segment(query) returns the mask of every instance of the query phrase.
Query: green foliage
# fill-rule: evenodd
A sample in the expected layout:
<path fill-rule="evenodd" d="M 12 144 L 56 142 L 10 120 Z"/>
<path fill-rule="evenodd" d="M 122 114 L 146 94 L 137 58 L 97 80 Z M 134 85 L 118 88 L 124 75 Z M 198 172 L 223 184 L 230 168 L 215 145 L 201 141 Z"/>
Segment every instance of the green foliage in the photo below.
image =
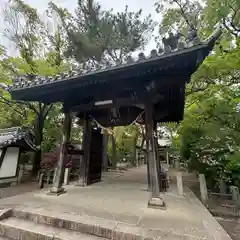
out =
<path fill-rule="evenodd" d="M 236 159 L 239 155 L 239 146 L 240 138 L 238 134 L 240 126 L 240 114 L 236 110 L 236 103 L 228 98 L 224 98 L 218 95 L 204 101 L 203 101 L 194 108 L 193 108 L 186 113 L 185 118 L 181 125 L 179 130 L 180 136 L 180 150 L 182 161 L 187 162 L 188 166 L 191 170 L 197 170 L 201 173 L 203 173 L 213 182 L 224 179 L 230 183 L 239 181 L 233 172 L 237 171 L 239 175 L 239 167 L 240 159 Z"/>
<path fill-rule="evenodd" d="M 213 31 L 216 23 L 222 23 L 224 28 L 223 35 L 213 52 L 204 62 L 192 77 L 191 83 L 187 87 L 185 113 L 184 119 L 176 130 L 176 134 L 171 136 L 173 144 L 172 149 L 173 154 L 180 156 L 181 161 L 191 169 L 205 174 L 209 185 L 213 187 L 220 179 L 224 179 L 230 184 L 240 186 L 239 178 L 240 174 L 239 134 L 240 120 L 239 105 L 240 62 L 239 33 L 239 0 L 226 1 L 216 0 L 206 0 L 203 5 L 187 0 L 164 0 L 155 2 L 159 12 L 163 13 L 163 19 L 159 27 L 161 34 L 171 31 L 177 30 L 185 34 L 189 25 L 193 25 L 198 31 L 201 37 L 206 37 Z"/>
<path fill-rule="evenodd" d="M 129 12 L 127 5 L 124 12 L 114 14 L 112 10 L 103 10 L 97 1 L 83 1 L 78 1 L 78 5 L 75 16 L 71 15 L 66 9 L 61 9 L 51 2 L 50 6 L 53 12 L 54 10 L 61 20 L 68 37 L 68 45 L 64 55 L 67 57 L 73 58 L 80 63 L 85 63 L 92 60 L 96 64 L 104 64 L 118 61 L 119 62 L 123 61 L 129 53 L 145 46 L 148 40 L 149 35 L 153 31 L 154 23 L 151 19 L 151 16 L 147 16 L 142 21 L 142 10 L 135 12 Z"/>
<path fill-rule="evenodd" d="M 204 10 L 204 22 L 205 20 L 207 28 L 212 28 L 214 25 L 220 21 L 222 21 L 227 31 L 239 38 L 240 34 L 240 1 L 238 0 L 205 0 L 206 6 Z"/>
<path fill-rule="evenodd" d="M 156 11 L 159 13 L 163 14 L 163 18 L 160 25 L 159 24 L 159 29 L 160 35 L 163 35 L 170 32 L 180 32 L 184 35 L 186 35 L 188 30 L 190 26 L 192 26 L 197 29 L 201 28 L 202 11 L 203 7 L 200 1 L 182 0 L 157 0 L 156 2 L 155 0 Z"/>

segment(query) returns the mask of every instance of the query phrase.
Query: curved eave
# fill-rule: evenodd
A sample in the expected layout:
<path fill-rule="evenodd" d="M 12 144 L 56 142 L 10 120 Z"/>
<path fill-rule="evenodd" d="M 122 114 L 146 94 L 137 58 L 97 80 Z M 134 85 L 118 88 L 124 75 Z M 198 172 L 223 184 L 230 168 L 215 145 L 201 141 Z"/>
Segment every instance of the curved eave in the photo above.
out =
<path fill-rule="evenodd" d="M 173 74 L 186 75 L 186 81 L 188 81 L 190 76 L 198 67 L 209 53 L 211 50 L 208 45 L 205 43 L 193 47 L 166 54 L 153 59 L 149 59 L 130 64 L 126 64 L 103 70 L 88 73 L 80 76 L 62 80 L 53 81 L 31 86 L 26 86 L 19 88 L 12 88 L 8 90 L 14 100 L 37 101 L 48 103 L 55 102 L 63 102 L 71 96 L 72 92 L 78 90 L 85 93 L 85 89 L 92 91 L 101 84 L 107 84 L 116 83 L 119 87 L 123 80 L 128 80 L 128 85 L 135 81 L 139 85 L 140 78 L 146 76 L 148 78 L 164 75 Z M 160 77 L 158 81 L 162 80 Z"/>
<path fill-rule="evenodd" d="M 23 150 L 31 151 L 35 151 L 36 150 L 36 146 L 28 140 L 27 139 L 27 142 L 25 138 L 19 139 L 16 140 L 16 138 L 12 138 L 7 141 L 0 144 L 0 148 L 13 147 L 17 147 Z"/>
<path fill-rule="evenodd" d="M 18 127 L 12 127 L 14 128 L 1 129 L 0 132 L 0 148 L 11 147 L 18 147 L 24 150 L 29 150 L 34 151 L 36 148 L 35 144 L 32 141 L 30 136 L 31 134 L 27 132 L 24 128 Z"/>
<path fill-rule="evenodd" d="M 110 85 L 114 83 L 114 87 L 121 87 L 121 84 L 132 84 L 132 82 L 139 84 L 143 80 L 144 76 L 149 79 L 158 77 L 160 83 L 161 80 L 160 75 L 185 75 L 185 81 L 190 80 L 190 75 L 196 71 L 199 66 L 209 54 L 222 32 L 221 28 L 219 28 L 205 41 L 197 45 L 187 48 L 160 55 L 156 55 L 147 59 L 141 59 L 131 63 L 122 64 L 105 68 L 77 73 L 64 73 L 58 76 L 42 78 L 37 78 L 33 81 L 29 81 L 25 78 L 20 78 L 22 80 L 7 88 L 14 100 L 37 101 L 46 103 L 59 102 L 63 102 L 73 95 L 71 93 L 84 94 L 87 90 L 87 95 L 92 95 L 98 86 L 104 84 Z"/>

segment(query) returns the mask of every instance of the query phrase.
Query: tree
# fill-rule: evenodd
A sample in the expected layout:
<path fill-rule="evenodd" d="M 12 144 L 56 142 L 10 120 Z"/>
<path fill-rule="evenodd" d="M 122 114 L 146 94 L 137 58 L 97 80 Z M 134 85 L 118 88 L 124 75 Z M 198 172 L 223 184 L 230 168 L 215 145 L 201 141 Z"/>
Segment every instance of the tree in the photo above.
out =
<path fill-rule="evenodd" d="M 20 75 L 25 74 L 29 75 L 29 80 L 33 80 L 35 75 L 47 75 L 47 76 L 55 74 L 64 70 L 63 62 L 61 56 L 62 39 L 59 31 L 55 31 L 53 35 L 46 31 L 46 29 L 36 10 L 20 0 L 11 0 L 5 11 L 5 24 L 7 24 L 7 28 L 5 30 L 5 36 L 14 44 L 20 55 L 20 57 L 8 57 L 1 62 L 3 68 L 8 74 L 7 79 L 11 78 L 15 78 Z M 44 122 L 48 114 L 54 106 L 50 105 L 46 105 L 42 103 L 31 103 L 11 100 L 7 97 L 1 96 L 1 102 L 8 105 L 17 105 L 17 109 L 24 107 L 25 111 L 18 111 L 23 119 L 26 119 L 26 116 L 23 116 L 22 113 L 29 115 L 34 115 L 34 119 L 32 122 L 35 135 L 35 143 L 38 148 L 36 149 L 33 165 L 33 175 L 35 175 L 39 169 L 41 160 Z M 48 33 L 47 35 L 42 35 L 43 32 Z M 46 46 L 46 42 L 52 43 Z"/>
<path fill-rule="evenodd" d="M 229 1 L 227 2 L 215 0 L 206 0 L 205 5 L 197 4 L 193 6 L 194 1 L 182 0 L 172 0 L 168 1 L 157 1 L 156 5 L 163 14 L 163 20 L 159 28 L 161 34 L 176 29 L 186 35 L 187 28 L 192 24 L 198 32 L 199 37 L 203 39 L 212 32 L 217 23 L 222 23 L 224 30 L 223 35 L 218 45 L 214 47 L 214 52 L 208 57 L 192 77 L 191 82 L 187 87 L 185 113 L 184 119 L 177 129 L 177 140 L 175 137 L 173 141 L 179 143 L 174 146 L 176 151 L 180 154 L 182 160 L 189 168 L 206 174 L 209 185 L 214 185 L 218 180 L 223 178 L 230 184 L 234 184 L 240 186 L 240 182 L 237 173 L 239 174 L 239 139 L 238 135 L 239 129 L 239 114 L 236 110 L 239 100 L 240 66 L 238 60 L 240 56 L 239 45 L 239 18 L 235 17 L 239 15 L 239 1 Z"/>
<path fill-rule="evenodd" d="M 212 28 L 215 24 L 221 20 L 226 30 L 237 38 L 239 38 L 240 36 L 240 2 L 237 0 L 229 0 L 231 1 L 223 0 L 205 0 L 206 7 L 204 9 L 204 21 L 205 21 L 208 28 Z"/>
<path fill-rule="evenodd" d="M 138 49 L 144 48 L 154 28 L 155 24 L 151 19 L 151 15 L 141 20 L 142 14 L 142 9 L 135 13 L 136 12 L 129 12 L 127 5 L 124 12 L 115 14 L 112 10 L 102 10 L 100 4 L 92 0 L 79 0 L 77 9 L 76 10 L 76 16 L 71 15 L 66 9 L 58 8 L 55 4 L 51 3 L 50 6 L 59 16 L 66 31 L 68 38 L 68 46 L 65 53 L 67 57 L 75 59 L 78 63 L 92 66 L 94 64 L 114 64 L 123 62 L 129 54 Z"/>

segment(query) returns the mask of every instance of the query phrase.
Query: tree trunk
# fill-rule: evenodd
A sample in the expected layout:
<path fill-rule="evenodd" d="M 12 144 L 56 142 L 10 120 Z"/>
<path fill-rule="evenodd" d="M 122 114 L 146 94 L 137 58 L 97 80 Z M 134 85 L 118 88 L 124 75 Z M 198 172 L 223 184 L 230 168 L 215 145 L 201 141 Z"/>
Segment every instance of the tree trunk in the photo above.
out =
<path fill-rule="evenodd" d="M 111 135 L 112 147 L 112 168 L 115 169 L 116 169 L 117 163 L 117 151 L 116 140 L 113 134 Z"/>
<path fill-rule="evenodd" d="M 137 156 L 137 151 L 136 147 L 138 138 L 138 134 L 137 133 L 134 137 L 133 142 L 133 153 L 132 151 L 133 154 L 132 155 L 134 164 L 135 162 L 137 167 L 139 166 L 139 164 Z"/>
<path fill-rule="evenodd" d="M 38 171 L 40 170 L 42 157 L 42 150 L 41 146 L 43 139 L 43 133 L 44 121 L 41 115 L 36 118 L 36 123 L 34 127 L 35 133 L 35 144 L 37 147 L 37 148 L 34 154 L 33 161 L 32 175 L 33 177 L 37 176 Z"/>

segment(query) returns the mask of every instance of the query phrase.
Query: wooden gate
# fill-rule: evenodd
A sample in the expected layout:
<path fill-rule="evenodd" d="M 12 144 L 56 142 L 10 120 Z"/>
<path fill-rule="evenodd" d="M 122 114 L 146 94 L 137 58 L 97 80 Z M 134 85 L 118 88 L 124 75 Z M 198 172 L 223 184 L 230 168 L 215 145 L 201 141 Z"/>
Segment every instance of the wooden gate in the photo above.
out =
<path fill-rule="evenodd" d="M 102 156 L 103 140 L 103 136 L 100 129 L 91 128 L 90 133 L 89 146 L 88 144 L 89 150 L 89 157 L 87 162 L 86 175 L 86 184 L 88 185 L 101 181 L 102 165 Z"/>

